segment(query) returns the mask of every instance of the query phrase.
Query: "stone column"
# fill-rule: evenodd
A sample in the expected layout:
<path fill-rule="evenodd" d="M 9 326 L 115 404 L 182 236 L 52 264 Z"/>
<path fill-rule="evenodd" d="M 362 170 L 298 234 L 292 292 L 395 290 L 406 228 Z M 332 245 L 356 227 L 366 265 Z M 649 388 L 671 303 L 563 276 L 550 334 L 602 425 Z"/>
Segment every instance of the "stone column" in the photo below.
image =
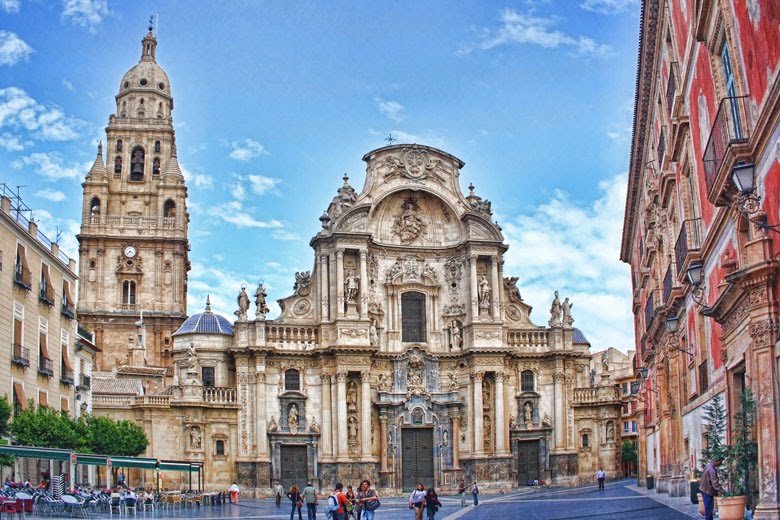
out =
<path fill-rule="evenodd" d="M 483 433 L 483 412 L 482 389 L 482 381 L 485 374 L 481 372 L 473 373 L 473 396 L 474 408 L 473 412 L 474 430 L 474 455 L 482 454 L 484 450 Z"/>
<path fill-rule="evenodd" d="M 331 386 L 331 435 L 332 445 L 331 454 L 334 459 L 339 455 L 340 438 L 339 433 L 344 427 L 339 424 L 338 417 L 338 403 L 337 380 L 337 374 L 333 374 L 330 376 Z"/>
<path fill-rule="evenodd" d="M 256 369 L 255 380 L 256 378 L 256 403 L 257 425 L 256 437 L 257 451 L 257 455 L 260 460 L 268 460 L 268 443 L 266 417 L 266 406 L 265 402 L 266 396 L 266 372 Z"/>
<path fill-rule="evenodd" d="M 504 383 L 505 375 L 501 372 L 496 372 L 495 377 L 495 453 L 502 454 L 506 452 L 505 440 L 506 436 L 505 428 L 506 428 L 504 417 L 505 417 L 504 408 Z"/>
<path fill-rule="evenodd" d="M 472 253 L 469 257 L 469 266 L 470 270 L 469 273 L 470 293 L 469 295 L 471 303 L 471 314 L 472 322 L 478 320 L 479 315 L 478 300 L 478 291 L 477 268 L 477 260 L 478 256 Z"/>
<path fill-rule="evenodd" d="M 327 291 L 329 303 L 328 304 L 330 321 L 334 321 L 337 316 L 338 302 L 338 291 L 335 292 L 334 281 L 336 278 L 336 256 L 335 252 L 329 253 Z"/>
<path fill-rule="evenodd" d="M 322 386 L 322 398 L 321 415 L 322 433 L 321 437 L 322 453 L 323 457 L 328 457 L 332 456 L 332 439 L 331 394 L 331 377 L 328 373 L 321 376 Z"/>
<path fill-rule="evenodd" d="M 554 427 L 554 437 L 555 443 L 554 450 L 561 450 L 565 448 L 565 441 L 564 434 L 566 427 L 566 413 L 564 403 L 564 384 L 565 374 L 562 372 L 557 372 L 553 374 L 554 386 L 554 404 L 555 408 L 554 413 L 555 422 Z"/>
<path fill-rule="evenodd" d="M 499 302 L 500 294 L 503 288 L 503 286 L 499 284 L 498 267 L 498 256 L 491 257 L 491 283 L 492 289 L 491 293 L 492 303 L 492 313 L 493 320 L 499 320 Z"/>
<path fill-rule="evenodd" d="M 344 282 L 344 268 L 343 263 L 344 249 L 338 249 L 336 253 L 336 283 L 337 305 L 337 317 L 344 317 L 345 307 Z"/>
<path fill-rule="evenodd" d="M 347 372 L 337 372 L 337 421 L 341 432 L 346 432 L 347 412 L 347 403 L 346 390 Z M 346 435 L 341 435 L 338 440 L 338 450 L 339 458 L 346 457 L 348 456 L 348 447 Z"/>
<path fill-rule="evenodd" d="M 368 318 L 368 280 L 367 257 L 368 253 L 367 250 L 360 250 L 360 277 L 359 286 L 360 316 L 364 319 Z"/>
<path fill-rule="evenodd" d="M 320 256 L 320 291 L 322 319 L 324 320 L 328 320 L 330 316 L 329 309 L 329 299 L 328 266 L 328 256 L 324 254 Z"/>
<path fill-rule="evenodd" d="M 454 411 L 450 413 L 451 419 L 451 434 L 452 450 L 452 469 L 460 469 L 460 449 L 459 444 L 460 440 L 459 429 L 460 416 L 459 411 Z"/>
<path fill-rule="evenodd" d="M 371 407 L 370 372 L 361 372 L 361 459 L 365 461 L 371 459 Z"/>
<path fill-rule="evenodd" d="M 384 473 L 388 471 L 387 450 L 388 450 L 387 441 L 387 419 L 386 414 L 380 413 L 380 473 Z"/>

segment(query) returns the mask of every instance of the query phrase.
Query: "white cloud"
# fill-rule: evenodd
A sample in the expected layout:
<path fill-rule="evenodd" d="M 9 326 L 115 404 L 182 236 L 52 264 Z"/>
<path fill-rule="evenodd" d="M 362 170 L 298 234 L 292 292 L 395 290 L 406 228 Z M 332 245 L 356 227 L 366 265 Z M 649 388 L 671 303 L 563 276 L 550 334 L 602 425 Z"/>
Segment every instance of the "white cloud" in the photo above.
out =
<path fill-rule="evenodd" d="M 76 163 L 65 164 L 64 160 L 61 155 L 56 152 L 44 153 L 37 152 L 14 161 L 10 164 L 16 169 L 21 169 L 27 166 L 35 166 L 36 172 L 50 180 L 69 179 L 78 178 L 85 175 L 91 165 L 89 162 L 80 164 Z"/>
<path fill-rule="evenodd" d="M 67 199 L 66 195 L 62 192 L 57 190 L 43 189 L 35 193 L 36 196 L 53 202 L 61 202 Z"/>
<path fill-rule="evenodd" d="M 394 121 L 400 121 L 402 114 L 406 108 L 398 102 L 393 100 L 386 100 L 377 97 L 374 100 L 379 111 L 388 118 Z"/>
<path fill-rule="evenodd" d="M 217 217 L 226 222 L 234 225 L 239 228 L 274 229 L 279 229 L 284 226 L 280 221 L 273 219 L 264 221 L 255 218 L 252 214 L 250 208 L 245 208 L 240 201 L 235 200 L 224 204 L 214 206 L 209 210 L 209 214 Z"/>
<path fill-rule="evenodd" d="M 251 191 L 257 195 L 263 195 L 269 192 L 274 192 L 277 185 L 281 182 L 280 179 L 276 178 L 259 175 L 248 175 L 247 178 L 250 183 Z"/>
<path fill-rule="evenodd" d="M 63 78 L 62 81 L 63 86 L 68 90 L 71 92 L 74 92 L 75 90 L 74 85 L 68 80 Z"/>
<path fill-rule="evenodd" d="M 4 134 L 0 134 L 0 149 L 11 152 L 16 152 L 24 150 L 25 147 L 32 143 L 26 142 L 22 142 L 18 136 L 13 135 L 6 133 L 2 133 Z"/>
<path fill-rule="evenodd" d="M 560 290 L 561 298 L 568 297 L 575 303 L 573 313 L 576 323 L 597 350 L 610 346 L 625 350 L 634 348 L 630 272 L 628 266 L 618 261 L 628 175 L 622 174 L 600 182 L 601 197 L 590 204 L 582 204 L 572 200 L 566 193 L 558 191 L 546 202 L 517 217 L 507 220 L 504 226 L 505 239 L 511 247 L 506 255 L 505 276 L 520 276 L 519 286 L 526 302 L 536 308 L 532 317 L 538 324 L 546 324 L 554 290 Z"/>
<path fill-rule="evenodd" d="M 0 65 L 5 65 L 12 66 L 20 61 L 28 59 L 30 55 L 34 52 L 31 46 L 25 42 L 14 33 L 9 31 L 0 30 Z"/>
<path fill-rule="evenodd" d="M 180 168 L 185 179 L 185 182 L 198 188 L 204 189 L 213 187 L 214 182 L 212 177 L 208 175 L 199 173 L 193 173 L 180 163 L 179 164 Z"/>
<path fill-rule="evenodd" d="M 239 181 L 233 184 L 231 190 L 231 194 L 233 198 L 239 201 L 243 201 L 245 199 L 246 191 L 244 187 Z"/>
<path fill-rule="evenodd" d="M 265 147 L 260 143 L 250 138 L 239 141 L 235 141 L 230 144 L 233 149 L 229 154 L 229 157 L 235 160 L 245 162 L 267 154 Z"/>
<path fill-rule="evenodd" d="M 638 7 L 640 1 L 636 0 L 583 0 L 579 6 L 586 11 L 590 11 L 608 15 L 621 13 Z"/>
<path fill-rule="evenodd" d="M 1 8 L 8 13 L 12 14 L 20 12 L 21 4 L 20 0 L 0 0 L 0 8 Z"/>
<path fill-rule="evenodd" d="M 488 50 L 498 47 L 511 44 L 524 45 L 534 45 L 549 49 L 566 48 L 573 49 L 577 55 L 588 55 L 601 56 L 611 54 L 613 49 L 608 45 L 599 43 L 587 36 L 575 36 L 567 34 L 555 28 L 556 22 L 553 18 L 546 18 L 516 11 L 512 9 L 505 9 L 501 15 L 501 26 L 494 30 L 486 29 L 476 47 L 482 50 Z M 464 54 L 473 50 L 474 46 L 466 46 L 458 52 Z"/>
<path fill-rule="evenodd" d="M 63 0 L 63 11 L 61 15 L 63 20 L 69 20 L 73 23 L 82 27 L 88 28 L 91 32 L 95 32 L 97 26 L 101 24 L 104 18 L 108 13 L 107 0 Z"/>
<path fill-rule="evenodd" d="M 301 239 L 299 234 L 280 229 L 281 230 L 276 230 L 271 234 L 274 239 L 285 241 L 300 241 Z"/>
<path fill-rule="evenodd" d="M 23 129 L 32 132 L 34 136 L 44 140 L 59 141 L 75 140 L 79 135 L 78 131 L 87 124 L 79 119 L 66 116 L 60 108 L 42 105 L 32 98 L 22 89 L 15 87 L 0 89 L 0 129 L 8 128 Z"/>
<path fill-rule="evenodd" d="M 78 252 L 79 248 L 78 243 L 77 236 L 80 232 L 80 222 L 72 219 L 65 219 L 53 216 L 49 211 L 41 209 L 34 209 L 32 213 L 38 225 L 40 231 L 51 240 L 58 243 L 62 252 L 68 256 L 78 261 Z"/>

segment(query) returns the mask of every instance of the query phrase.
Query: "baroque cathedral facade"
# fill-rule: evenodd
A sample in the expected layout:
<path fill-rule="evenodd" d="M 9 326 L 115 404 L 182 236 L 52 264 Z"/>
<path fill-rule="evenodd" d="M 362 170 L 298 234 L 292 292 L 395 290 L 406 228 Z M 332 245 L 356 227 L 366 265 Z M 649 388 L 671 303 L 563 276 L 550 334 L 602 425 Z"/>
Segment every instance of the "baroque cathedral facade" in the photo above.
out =
<path fill-rule="evenodd" d="M 240 288 L 233 323 L 211 309 L 186 317 L 188 254 L 187 188 L 178 165 L 172 120 L 173 100 L 167 75 L 156 61 L 156 40 L 151 30 L 143 39 L 141 60 L 123 77 L 107 130 L 107 140 L 85 180 L 80 249 L 79 317 L 94 330 L 101 352 L 93 382 L 93 413 L 135 420 L 144 427 L 150 440 L 147 457 L 203 462 L 205 489 L 221 489 L 236 481 L 248 494 L 267 495 L 275 479 L 286 486 L 313 481 L 320 487 L 367 478 L 386 491 L 410 490 L 418 481 L 441 488 L 454 487 L 462 479 L 479 481 L 485 488 L 506 489 L 539 479 L 566 485 L 591 480 L 600 466 L 612 477 L 619 472 L 620 400 L 617 388 L 590 370 L 590 344 L 573 324 L 570 301 L 553 292 L 549 318 L 536 326 L 514 278 L 503 271 L 506 245 L 488 200 L 460 190 L 461 159 L 424 145 L 392 145 L 368 152 L 363 190 L 354 190 L 346 176 L 320 220 L 322 229 L 311 240 L 315 260 L 311 270 L 296 274 L 291 294 L 278 300 L 282 312 L 276 319 L 269 319 L 265 287 Z M 186 477 L 165 474 L 163 487 L 186 485 Z M 152 482 L 154 477 L 139 470 L 133 478 Z"/>

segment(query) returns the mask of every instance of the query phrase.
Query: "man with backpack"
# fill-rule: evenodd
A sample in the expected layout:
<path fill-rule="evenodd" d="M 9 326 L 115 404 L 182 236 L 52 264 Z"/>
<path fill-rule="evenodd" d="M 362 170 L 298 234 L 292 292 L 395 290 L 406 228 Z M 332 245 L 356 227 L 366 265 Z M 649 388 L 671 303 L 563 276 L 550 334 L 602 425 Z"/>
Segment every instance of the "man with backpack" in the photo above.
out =
<path fill-rule="evenodd" d="M 331 520 L 346 520 L 346 514 L 348 502 L 343 492 L 343 483 L 337 483 L 334 491 L 327 499 L 325 510 L 326 517 Z"/>

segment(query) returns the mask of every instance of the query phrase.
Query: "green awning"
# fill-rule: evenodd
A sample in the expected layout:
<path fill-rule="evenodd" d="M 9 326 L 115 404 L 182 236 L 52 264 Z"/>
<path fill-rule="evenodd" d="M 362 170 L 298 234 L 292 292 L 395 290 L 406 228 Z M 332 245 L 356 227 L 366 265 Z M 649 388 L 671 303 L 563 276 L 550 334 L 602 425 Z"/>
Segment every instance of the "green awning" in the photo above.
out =
<path fill-rule="evenodd" d="M 106 466 L 107 457 L 100 455 L 93 455 L 77 454 L 77 464 L 96 466 Z"/>
<path fill-rule="evenodd" d="M 151 458 L 127 457 L 110 457 L 111 462 L 113 467 L 131 468 L 148 469 L 155 469 L 157 466 L 157 459 Z"/>
<path fill-rule="evenodd" d="M 72 452 L 67 450 L 47 448 L 43 448 L 24 446 L 0 446 L 0 453 L 13 455 L 17 457 L 42 459 L 66 461 L 70 460 Z"/>
<path fill-rule="evenodd" d="M 200 466 L 188 463 L 172 462 L 159 462 L 159 469 L 165 471 L 197 472 L 201 471 L 200 470 Z"/>

